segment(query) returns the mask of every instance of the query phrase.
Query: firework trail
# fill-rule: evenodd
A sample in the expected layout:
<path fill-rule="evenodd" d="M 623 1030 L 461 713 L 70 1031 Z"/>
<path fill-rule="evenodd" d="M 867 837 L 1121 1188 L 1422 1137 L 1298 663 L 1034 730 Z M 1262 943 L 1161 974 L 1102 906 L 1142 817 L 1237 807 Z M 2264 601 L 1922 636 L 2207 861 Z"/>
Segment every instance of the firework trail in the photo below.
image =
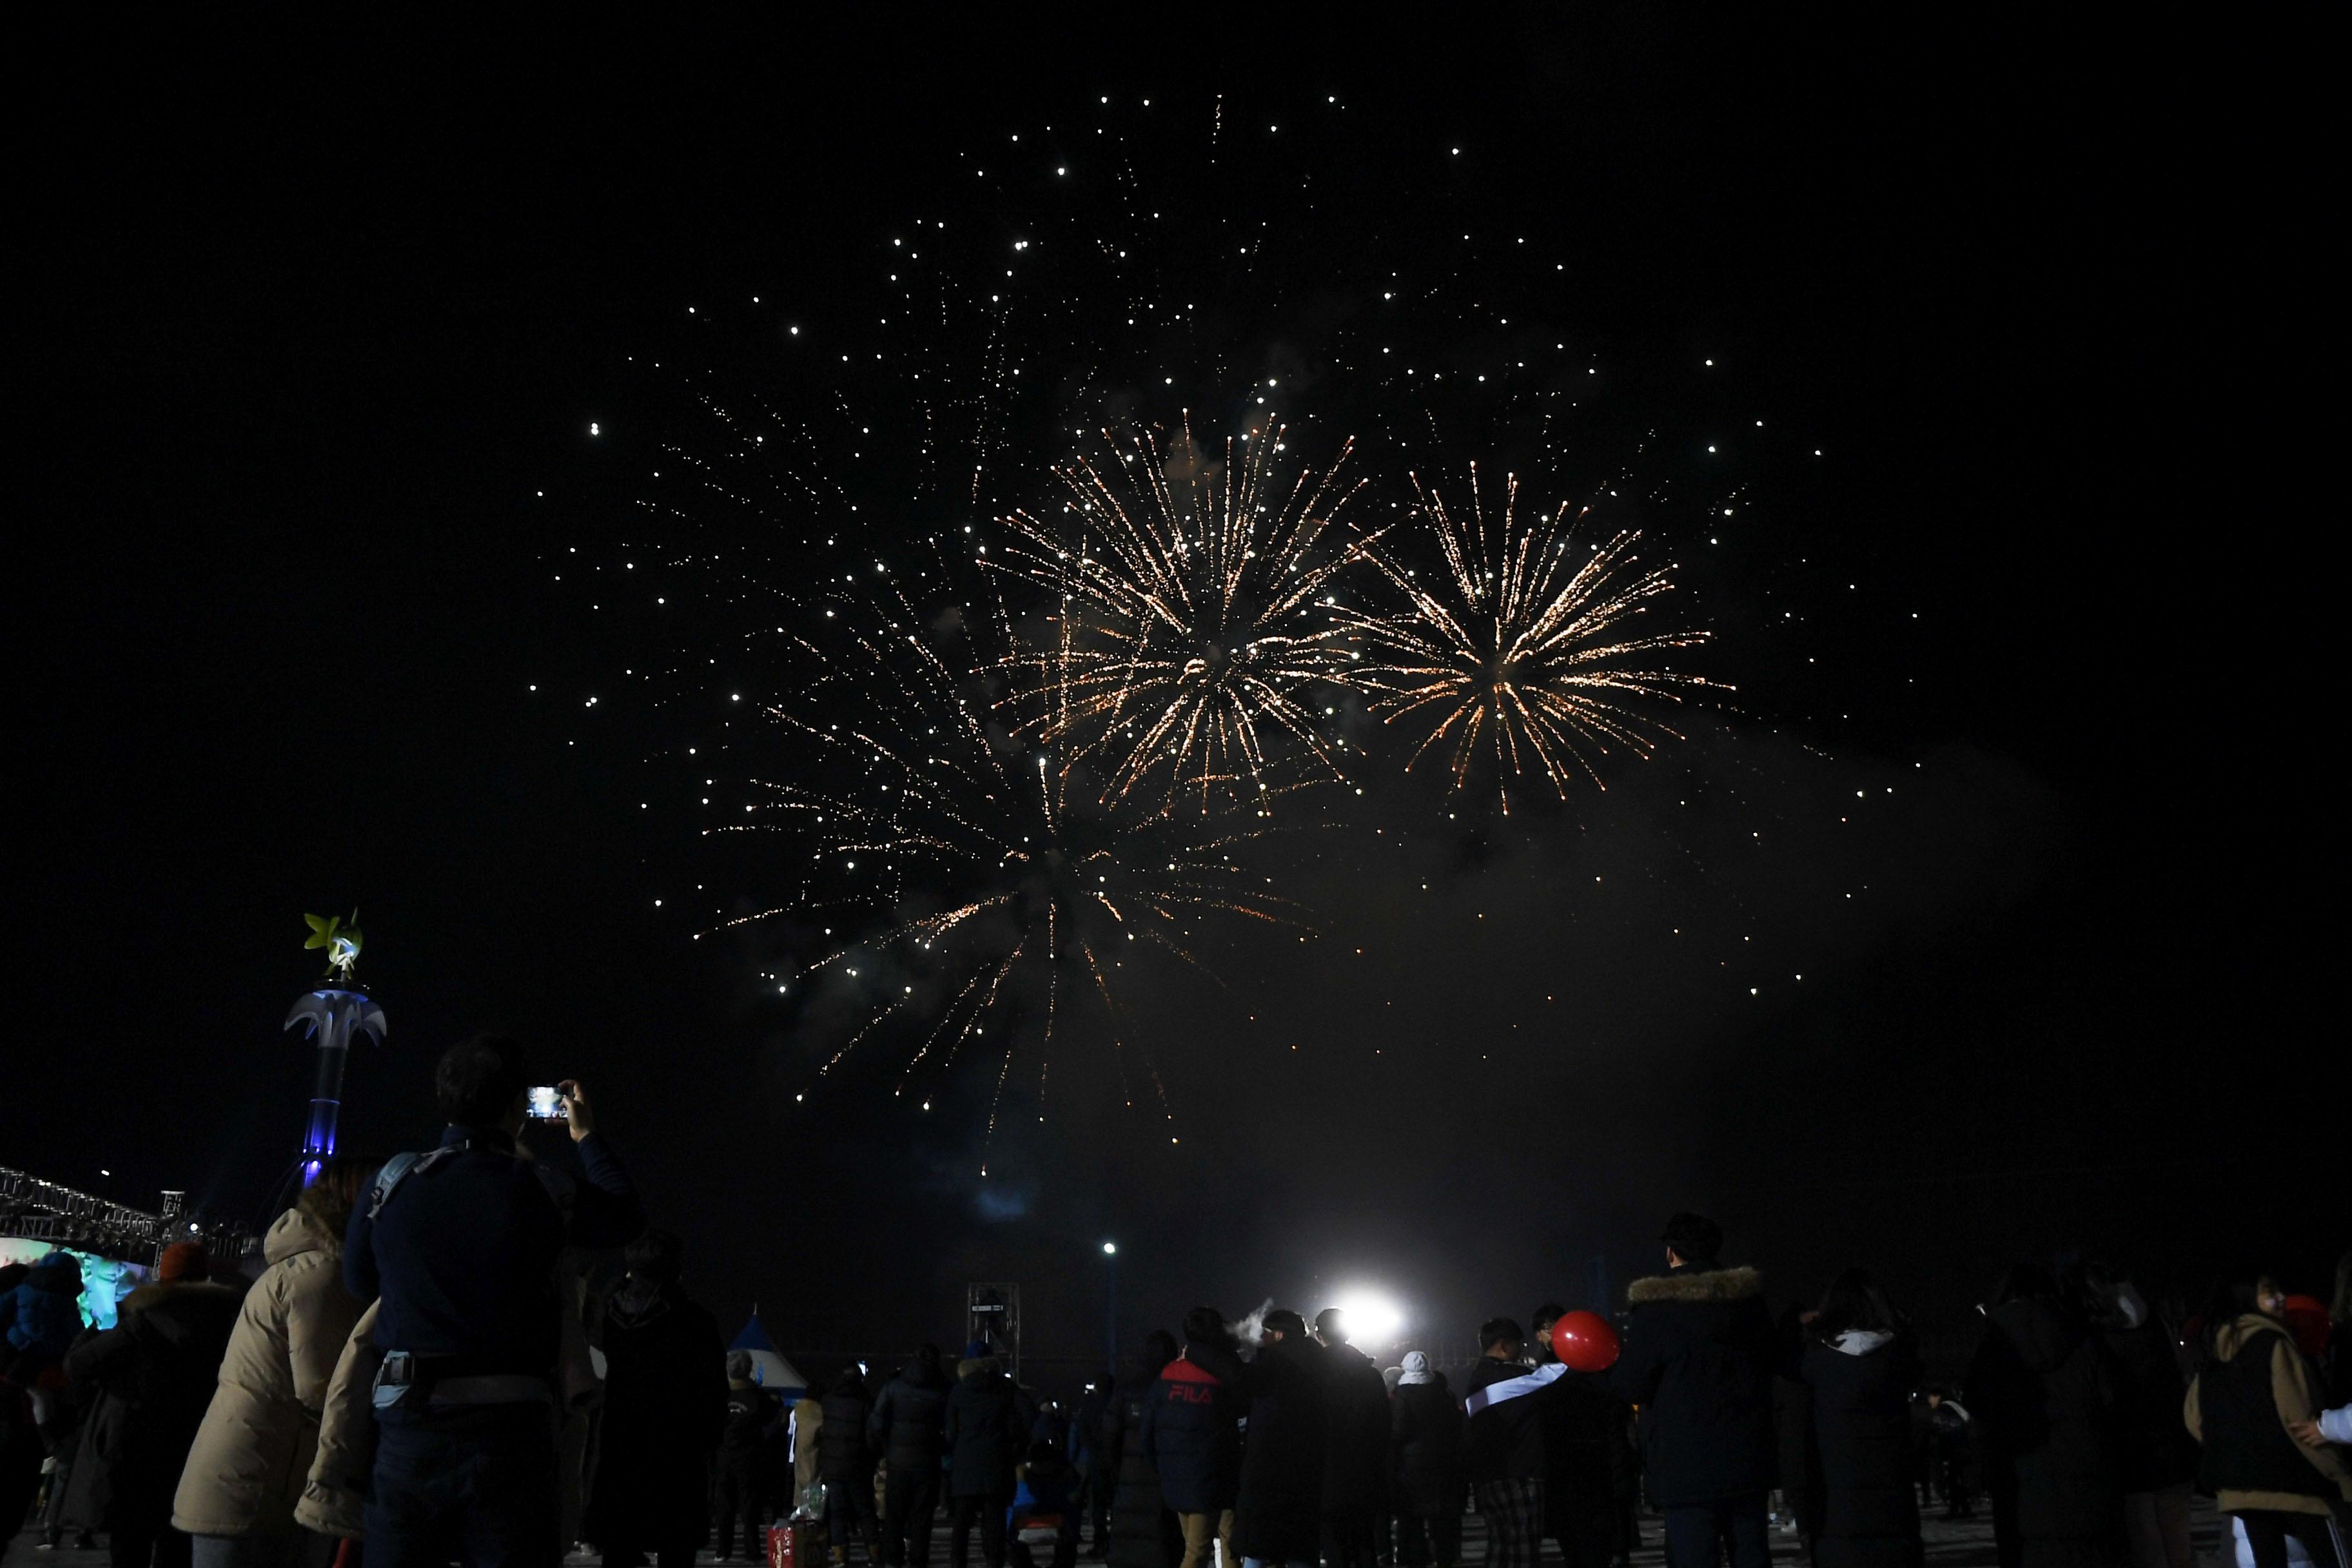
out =
<path fill-rule="evenodd" d="M 1057 647 L 1013 656 L 1031 677 L 1024 731 L 1100 758 L 1107 800 L 1169 806 L 1186 800 L 1204 813 L 1232 805 L 1265 816 L 1275 797 L 1302 782 L 1339 777 L 1339 740 L 1327 736 L 1307 696 L 1316 683 L 1339 681 L 1354 656 L 1320 603 L 1336 576 L 1369 556 L 1378 533 L 1332 539 L 1334 523 L 1358 487 L 1341 480 L 1351 442 L 1327 468 L 1302 468 L 1286 493 L 1276 472 L 1285 430 L 1269 419 L 1226 445 L 1223 461 L 1210 461 L 1197 447 L 1187 418 L 1164 446 L 1147 430 L 1106 436 L 1107 461 L 1078 458 L 1055 468 L 1069 498 L 1057 521 L 1018 511 L 1004 521 L 1014 539 L 1003 564 L 1060 596 Z"/>
<path fill-rule="evenodd" d="M 863 1050 L 893 1048 L 898 1095 L 922 1072 L 946 1072 L 965 1046 L 987 1038 L 995 1058 L 988 1131 L 993 1136 L 1021 1042 L 1034 1037 L 1040 1111 L 1055 1050 L 1081 1006 L 1106 1030 L 1131 1105 L 1130 1046 L 1163 1119 L 1174 1121 L 1163 1084 L 1129 1027 L 1112 977 L 1133 943 L 1155 947 L 1186 964 L 1205 969 L 1192 938 L 1196 920 L 1230 918 L 1297 926 L 1297 906 L 1244 875 L 1234 856 L 1268 827 L 1235 812 L 1184 812 L 1104 795 L 1063 749 L 1024 738 L 993 717 L 1014 631 L 1002 601 L 982 595 L 927 616 L 900 588 L 866 599 L 830 595 L 833 647 L 792 637 L 813 673 L 794 694 L 763 708 L 762 717 L 792 743 L 782 752 L 792 776 L 753 779 L 756 808 L 735 832 L 789 834 L 806 858 L 800 896 L 727 925 L 795 917 L 858 931 L 806 966 L 807 978 L 829 972 L 883 989 L 861 969 L 898 971 L 858 1027 L 817 1069 L 825 1078 Z M 1049 657 L 1025 663 L 1048 686 L 1063 678 L 1061 666 Z"/>
<path fill-rule="evenodd" d="M 1349 681 L 1372 698 L 1371 710 L 1388 723 L 1412 717 L 1433 723 L 1407 763 L 1407 770 L 1433 751 L 1446 751 L 1453 791 L 1463 790 L 1483 754 L 1492 754 L 1503 810 L 1509 812 L 1512 782 L 1533 772 L 1565 799 L 1570 779 L 1579 773 L 1605 789 L 1596 763 L 1614 744 L 1646 758 L 1661 737 L 1682 737 L 1643 711 L 1651 703 L 1681 701 L 1684 690 L 1716 684 L 1656 664 L 1654 655 L 1706 642 L 1708 634 L 1687 630 L 1629 636 L 1631 623 L 1673 588 L 1669 567 L 1639 568 L 1633 531 L 1581 549 L 1566 502 L 1546 521 L 1522 524 L 1517 513 L 1517 480 L 1509 477 L 1498 524 L 1484 510 L 1473 463 L 1470 516 L 1460 519 L 1414 475 L 1415 517 L 1436 540 L 1447 570 L 1428 584 L 1385 551 L 1373 557 L 1378 572 L 1406 603 L 1404 610 L 1381 614 L 1335 606 L 1338 626 L 1361 637 L 1369 651 Z"/>

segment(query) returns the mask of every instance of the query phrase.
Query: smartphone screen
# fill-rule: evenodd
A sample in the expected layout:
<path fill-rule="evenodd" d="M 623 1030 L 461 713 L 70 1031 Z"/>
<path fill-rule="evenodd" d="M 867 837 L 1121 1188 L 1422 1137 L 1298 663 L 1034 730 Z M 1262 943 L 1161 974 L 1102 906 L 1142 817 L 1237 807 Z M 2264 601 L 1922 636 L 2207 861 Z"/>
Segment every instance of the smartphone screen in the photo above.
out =
<path fill-rule="evenodd" d="M 528 1114 L 532 1120 L 553 1121 L 567 1121 L 567 1114 L 558 1089 L 554 1086 L 532 1087 L 528 1091 Z"/>

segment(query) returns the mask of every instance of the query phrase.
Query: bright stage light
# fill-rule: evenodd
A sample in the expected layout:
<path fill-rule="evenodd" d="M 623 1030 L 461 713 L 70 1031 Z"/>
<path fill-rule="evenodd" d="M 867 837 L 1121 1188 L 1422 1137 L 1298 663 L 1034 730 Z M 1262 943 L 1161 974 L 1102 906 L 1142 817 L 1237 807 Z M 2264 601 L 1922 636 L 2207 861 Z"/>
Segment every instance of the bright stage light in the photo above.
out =
<path fill-rule="evenodd" d="M 1391 1299 L 1372 1290 L 1354 1289 L 1342 1292 L 1334 1304 L 1345 1314 L 1345 1327 L 1352 1342 L 1361 1346 L 1393 1344 L 1406 1326 L 1402 1310 Z"/>
<path fill-rule="evenodd" d="M 1105 1255 L 1115 1255 L 1118 1249 L 1116 1244 L 1110 1241 L 1105 1241 L 1102 1245 L 1102 1250 Z"/>

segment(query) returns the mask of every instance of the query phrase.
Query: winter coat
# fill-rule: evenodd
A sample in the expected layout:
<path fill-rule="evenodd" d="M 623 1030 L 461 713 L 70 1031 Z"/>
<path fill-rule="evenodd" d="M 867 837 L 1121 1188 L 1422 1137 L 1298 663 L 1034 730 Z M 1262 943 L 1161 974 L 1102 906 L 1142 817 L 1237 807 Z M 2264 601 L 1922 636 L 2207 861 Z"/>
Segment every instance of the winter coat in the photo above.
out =
<path fill-rule="evenodd" d="M 1968 1374 L 1964 1392 L 1999 1530 L 2007 1512 L 2030 1562 L 2037 1543 L 2111 1543 L 2122 1540 L 2122 1495 L 2116 1425 L 2122 1382 L 2111 1353 L 2064 1306 L 2048 1300 L 2025 1297 L 1994 1307 Z"/>
<path fill-rule="evenodd" d="M 788 1418 L 795 1502 L 806 1500 L 812 1488 L 819 1482 L 822 1451 L 823 1401 L 819 1398 L 804 1396 L 792 1406 Z"/>
<path fill-rule="evenodd" d="M 777 1420 L 780 1409 L 778 1398 L 748 1379 L 740 1383 L 730 1380 L 726 1398 L 726 1411 L 718 1445 L 721 1463 L 734 1470 L 759 1466 L 766 1453 L 768 1438 Z"/>
<path fill-rule="evenodd" d="M 1776 1345 L 1772 1322 L 1764 1305 L 1762 1276 L 1752 1268 L 1705 1268 L 1686 1266 L 1633 1282 L 1627 1292 L 1630 1311 L 1620 1358 L 1610 1373 L 1609 1388 L 1621 1401 L 1639 1407 L 1644 1483 L 1651 1500 L 1663 1509 L 1761 1494 L 1775 1485 L 1775 1437 L 1771 1393 Z"/>
<path fill-rule="evenodd" d="M 2105 1329 L 2100 1336 L 2114 1359 L 2120 1378 L 2117 1425 L 2119 1482 L 2125 1493 L 2155 1491 L 2190 1481 L 2199 1472 L 2199 1449 L 2181 1417 L 2186 1391 L 2171 1336 L 2160 1322 L 2146 1317 L 2135 1326 Z"/>
<path fill-rule="evenodd" d="M 378 1311 L 373 1302 L 359 1318 L 340 1355 L 325 1393 L 315 1452 L 302 1496 L 294 1508 L 296 1523 L 314 1532 L 349 1540 L 363 1537 L 363 1508 L 372 1476 L 375 1432 L 371 1400 L 372 1387 L 383 1356 L 372 1339 Z"/>
<path fill-rule="evenodd" d="M 1630 1500 L 1633 1460 L 1628 1435 L 1628 1412 L 1609 1390 L 1603 1376 L 1570 1371 L 1540 1396 L 1544 1457 L 1546 1534 L 1560 1539 L 1581 1536 L 1591 1545 L 1592 1554 L 1623 1555 L 1613 1549 L 1620 1504 Z"/>
<path fill-rule="evenodd" d="M 0 1316 L 5 1319 L 5 1342 L 11 1354 L 0 1358 L 0 1367 L 29 1356 L 37 1364 L 54 1365 L 61 1362 L 83 1326 L 79 1300 L 83 1285 L 79 1261 L 71 1253 L 51 1252 L 36 1261 L 22 1280 L 0 1300 Z M 28 1384 L 30 1377 L 19 1373 L 15 1380 Z"/>
<path fill-rule="evenodd" d="M 884 1387 L 872 1406 L 867 1427 L 869 1446 L 882 1456 L 893 1474 L 936 1472 L 945 1447 L 944 1423 L 949 1390 L 947 1379 L 937 1364 L 910 1359 L 898 1375 Z"/>
<path fill-rule="evenodd" d="M 1810 1390 L 1822 1490 L 1815 1550 L 1818 1568 L 1914 1568 L 1924 1560 L 1916 1489 L 1911 1396 L 1924 1372 L 1909 1336 L 1850 1330 L 1828 1343 L 1815 1340 L 1804 1347 L 1797 1370 Z"/>
<path fill-rule="evenodd" d="M 1014 1384 L 995 1357 L 978 1357 L 961 1363 L 956 1384 L 946 1396 L 942 1436 L 950 1455 L 950 1492 L 951 1496 L 1009 1496 L 1014 1489 L 1014 1467 L 1023 1455 L 1022 1443 L 1030 1421 Z"/>
<path fill-rule="evenodd" d="M 1108 1413 L 1113 1379 L 1108 1378 L 1100 1384 L 1090 1384 L 1075 1412 L 1070 1433 L 1070 1458 L 1082 1472 L 1090 1475 L 1095 1472 L 1102 1458 L 1102 1429 Z"/>
<path fill-rule="evenodd" d="M 1328 1466 L 1328 1384 L 1321 1348 L 1300 1336 L 1267 1343 L 1251 1363 L 1212 1368 L 1244 1392 L 1249 1401 L 1249 1425 L 1244 1447 L 1232 1541 L 1235 1554 L 1280 1562 L 1315 1562 L 1319 1552 L 1323 1510 L 1322 1489 Z"/>
<path fill-rule="evenodd" d="M 1192 1356 L 1189 1352 L 1166 1364 L 1149 1391 L 1141 1421 L 1140 1445 L 1156 1473 L 1163 1505 L 1181 1513 L 1217 1513 L 1233 1507 L 1239 1484 L 1241 1444 L 1238 1423 L 1244 1409 L 1239 1393 Z"/>
<path fill-rule="evenodd" d="M 1155 1349 L 1141 1362 L 1129 1365 L 1117 1379 L 1102 1427 L 1103 1452 L 1098 1461 L 1112 1475 L 1109 1560 L 1113 1568 L 1173 1568 L 1181 1552 L 1181 1538 L 1144 1440 L 1144 1424 L 1153 1390 L 1167 1363 L 1160 1359 L 1173 1348 L 1171 1341 L 1167 1350 Z"/>
<path fill-rule="evenodd" d="M 845 1371 L 821 1398 L 824 1415 L 819 1449 L 819 1470 L 827 1483 L 870 1480 L 877 1464 L 877 1452 L 869 1442 L 868 1421 L 874 1407 L 873 1396 L 861 1373 L 854 1366 Z"/>
<path fill-rule="evenodd" d="M 603 1343 L 607 1369 L 589 1534 L 600 1543 L 677 1550 L 701 1542 L 707 1525 L 709 1465 L 726 1419 L 725 1348 L 716 1320 L 674 1284 L 659 1284 L 632 1277 L 612 1299 L 606 1311 Z"/>
<path fill-rule="evenodd" d="M 195 1535 L 285 1534 L 295 1528 L 294 1511 L 316 1455 L 320 1415 L 333 1373 L 361 1311 L 340 1279 L 341 1237 L 299 1206 L 279 1216 L 264 1239 L 267 1268 L 246 1296 L 218 1373 L 218 1381 L 177 1485 L 172 1517 L 173 1528 Z"/>
<path fill-rule="evenodd" d="M 2326 1515 L 2335 1502 L 2352 1501 L 2352 1473 L 2335 1448 L 2305 1447 L 2287 1431 L 2287 1423 L 2318 1418 L 2320 1408 L 2314 1374 L 2278 1321 L 2249 1312 L 2214 1332 L 2211 1354 L 2189 1389 L 2183 1408 L 2186 1425 L 2203 1445 L 2199 1483 L 2212 1492 L 2221 1511 L 2263 1510 Z"/>
<path fill-rule="evenodd" d="M 1397 1482 L 1418 1514 L 1425 1518 L 1450 1499 L 1457 1510 L 1466 1477 L 1466 1434 L 1464 1412 L 1442 1378 L 1429 1383 L 1399 1384 L 1392 1400 L 1391 1431 Z"/>
<path fill-rule="evenodd" d="M 114 1528 L 145 1528 L 167 1522 L 183 1468 L 210 1405 L 226 1348 L 239 1314 L 239 1297 L 227 1287 L 204 1282 L 178 1281 L 143 1286 L 122 1301 L 117 1327 L 82 1340 L 68 1354 L 65 1370 L 73 1380 L 94 1383 L 102 1392 L 100 1408 L 75 1467 L 95 1463 L 103 1477 L 106 1523 Z"/>
<path fill-rule="evenodd" d="M 1545 1432 L 1549 1403 L 1569 1376 L 1569 1368 L 1556 1361 L 1536 1369 L 1517 1361 L 1483 1357 L 1471 1367 L 1465 1378 L 1466 1468 L 1470 1480 L 1538 1479 L 1547 1475 Z"/>
<path fill-rule="evenodd" d="M 1326 1346 L 1323 1352 L 1327 1382 L 1327 1447 L 1322 1504 L 1326 1518 L 1349 1519 L 1377 1511 L 1384 1500 L 1391 1421 L 1387 1386 L 1376 1363 L 1352 1345 L 1343 1342 Z"/>

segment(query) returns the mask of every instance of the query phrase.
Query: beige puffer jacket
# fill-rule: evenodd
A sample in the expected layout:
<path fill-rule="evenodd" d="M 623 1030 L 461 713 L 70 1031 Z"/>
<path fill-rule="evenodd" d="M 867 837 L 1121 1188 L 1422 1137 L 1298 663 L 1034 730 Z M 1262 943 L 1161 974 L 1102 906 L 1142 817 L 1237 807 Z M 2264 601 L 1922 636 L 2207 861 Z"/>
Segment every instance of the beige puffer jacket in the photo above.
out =
<path fill-rule="evenodd" d="M 247 1294 L 226 1352 L 215 1393 L 179 1480 L 171 1521 L 174 1528 L 194 1535 L 242 1536 L 289 1531 L 314 1457 L 328 1384 L 360 1311 L 341 1283 L 341 1239 L 299 1207 L 278 1217 L 264 1242 L 268 1267 Z"/>

